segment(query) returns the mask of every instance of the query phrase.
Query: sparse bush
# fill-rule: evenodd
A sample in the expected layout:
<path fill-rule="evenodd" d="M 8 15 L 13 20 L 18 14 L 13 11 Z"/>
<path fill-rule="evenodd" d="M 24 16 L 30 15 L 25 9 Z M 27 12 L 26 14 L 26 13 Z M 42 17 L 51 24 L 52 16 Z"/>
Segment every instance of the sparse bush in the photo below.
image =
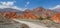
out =
<path fill-rule="evenodd" d="M 50 17 L 48 15 L 46 19 L 48 19 L 49 21 Z"/>
<path fill-rule="evenodd" d="M 45 18 L 41 18 L 43 17 L 38 18 L 39 20 L 43 20 L 47 19 L 50 20 L 50 17 L 48 16 Z"/>
<path fill-rule="evenodd" d="M 45 18 L 40 17 L 39 20 L 43 20 Z"/>

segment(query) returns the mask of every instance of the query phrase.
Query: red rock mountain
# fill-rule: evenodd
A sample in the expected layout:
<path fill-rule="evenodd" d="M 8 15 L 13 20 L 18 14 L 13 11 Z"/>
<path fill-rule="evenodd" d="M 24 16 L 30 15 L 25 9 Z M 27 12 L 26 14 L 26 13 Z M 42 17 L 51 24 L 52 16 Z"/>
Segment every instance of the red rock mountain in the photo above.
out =
<path fill-rule="evenodd" d="M 34 9 L 33 10 L 34 14 L 35 14 L 42 17 L 42 18 L 46 18 L 48 15 L 50 17 L 51 16 L 56 13 L 58 13 L 54 11 L 49 9 L 44 9 L 43 7 L 39 7 Z"/>
<path fill-rule="evenodd" d="M 60 23 L 60 13 L 58 13 L 54 14 L 51 18 L 51 20 L 52 20 L 57 23 Z"/>
<path fill-rule="evenodd" d="M 32 10 L 27 9 L 24 11 L 19 11 L 18 13 L 16 12 L 12 12 L 14 11 L 10 12 L 10 11 L 6 12 L 2 12 L 0 13 L 4 15 L 3 16 L 10 18 L 15 18 L 28 19 L 35 19 L 36 20 L 41 17 L 44 18 L 45 18 L 52 15 L 56 13 L 57 12 L 55 12 L 51 10 L 45 9 L 42 7 L 38 7 Z"/>

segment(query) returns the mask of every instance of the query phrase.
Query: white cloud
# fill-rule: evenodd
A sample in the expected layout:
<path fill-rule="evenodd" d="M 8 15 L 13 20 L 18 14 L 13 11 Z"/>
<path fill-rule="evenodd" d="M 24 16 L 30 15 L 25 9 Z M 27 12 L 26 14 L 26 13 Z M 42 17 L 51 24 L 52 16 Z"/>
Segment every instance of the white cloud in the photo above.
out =
<path fill-rule="evenodd" d="M 20 8 L 16 6 L 14 6 L 14 3 L 17 1 L 10 2 L 12 1 L 7 1 L 9 2 L 0 2 L 0 9 L 9 8 L 17 9 L 18 10 L 22 10 L 23 12 L 22 8 Z"/>
<path fill-rule="evenodd" d="M 27 2 L 27 6 L 29 3 L 31 2 Z"/>
<path fill-rule="evenodd" d="M 27 1 L 25 7 L 26 7 L 30 4 L 29 0 L 28 3 Z"/>
<path fill-rule="evenodd" d="M 2 5 L 9 6 L 11 6 L 15 3 L 13 2 L 0 2 Z"/>
<path fill-rule="evenodd" d="M 56 6 L 52 8 L 48 8 L 53 10 L 54 9 L 60 9 L 60 5 L 56 5 Z"/>

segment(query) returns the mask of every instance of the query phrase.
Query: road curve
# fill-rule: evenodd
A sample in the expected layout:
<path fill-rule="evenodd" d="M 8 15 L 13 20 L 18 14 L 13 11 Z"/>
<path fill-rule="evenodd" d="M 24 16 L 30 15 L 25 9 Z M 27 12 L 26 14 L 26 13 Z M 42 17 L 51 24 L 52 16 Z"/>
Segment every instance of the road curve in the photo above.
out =
<path fill-rule="evenodd" d="M 24 21 L 16 19 L 13 19 L 13 20 L 18 22 L 23 23 L 29 26 L 29 28 L 48 28 L 34 23 L 32 22 Z"/>

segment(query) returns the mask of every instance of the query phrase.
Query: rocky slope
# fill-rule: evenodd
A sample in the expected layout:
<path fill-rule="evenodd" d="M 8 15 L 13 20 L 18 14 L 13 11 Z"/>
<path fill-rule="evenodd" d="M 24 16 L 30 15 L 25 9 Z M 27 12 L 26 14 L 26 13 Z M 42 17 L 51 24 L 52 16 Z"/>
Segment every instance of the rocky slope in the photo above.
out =
<path fill-rule="evenodd" d="M 53 15 L 56 14 L 57 12 L 49 9 L 46 9 L 42 7 L 38 7 L 34 9 L 33 10 L 27 9 L 25 11 L 20 11 L 16 9 L 16 10 L 13 10 L 12 9 L 10 10 L 10 9 L 5 9 L 5 10 L 3 9 L 4 11 L 0 11 L 0 12 L 4 16 L 8 18 L 34 19 L 33 20 L 38 20 L 41 16 L 42 18 L 46 19 L 47 17 L 52 17 Z M 8 10 L 6 11 L 6 10 Z M 1 9 L 0 9 L 1 10 Z M 53 19 L 52 19 L 53 20 Z"/>
<path fill-rule="evenodd" d="M 57 23 L 60 23 L 60 13 L 58 13 L 54 14 L 51 18 L 51 20 L 52 20 Z"/>

